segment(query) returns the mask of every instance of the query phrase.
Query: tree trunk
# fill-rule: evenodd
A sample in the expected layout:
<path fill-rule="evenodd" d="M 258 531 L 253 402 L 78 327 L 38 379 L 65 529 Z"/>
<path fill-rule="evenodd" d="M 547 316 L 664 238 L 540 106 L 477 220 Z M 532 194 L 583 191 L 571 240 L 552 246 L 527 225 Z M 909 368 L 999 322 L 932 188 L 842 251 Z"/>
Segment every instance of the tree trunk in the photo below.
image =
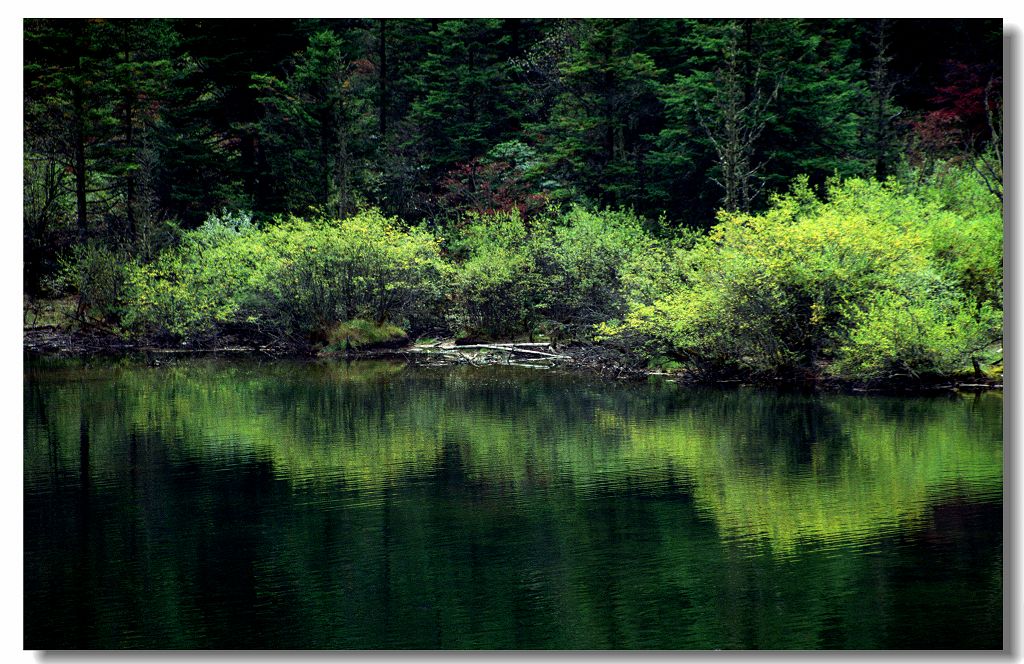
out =
<path fill-rule="evenodd" d="M 134 105 L 135 97 L 130 80 L 126 83 L 123 95 L 124 110 L 123 125 L 125 147 L 130 159 L 134 160 Z M 136 201 L 136 183 L 134 173 L 130 169 L 125 176 L 126 213 L 128 237 L 133 243 L 137 236 L 137 225 L 135 213 Z M 130 62 L 130 52 L 126 48 L 124 52 L 125 63 Z"/>
<path fill-rule="evenodd" d="M 874 164 L 875 177 L 880 181 L 885 180 L 889 173 L 889 155 L 891 151 L 891 121 L 895 116 L 894 112 L 890 118 L 893 85 L 890 81 L 888 65 L 891 58 L 887 55 L 888 47 L 887 40 L 888 24 L 885 18 L 876 20 L 871 44 L 874 54 L 870 76 L 869 88 L 872 99 L 872 114 L 870 130 L 870 149 Z"/>
<path fill-rule="evenodd" d="M 80 83 L 76 82 L 72 90 L 74 121 L 74 134 L 73 138 L 74 146 L 76 193 L 77 219 L 79 239 L 83 241 L 87 238 L 86 185 L 85 129 L 83 92 Z"/>
<path fill-rule="evenodd" d="M 386 36 L 386 19 L 379 19 L 379 41 L 378 43 L 379 55 L 379 130 L 381 144 L 385 140 L 387 129 L 388 96 L 387 84 L 388 78 L 387 59 Z"/>

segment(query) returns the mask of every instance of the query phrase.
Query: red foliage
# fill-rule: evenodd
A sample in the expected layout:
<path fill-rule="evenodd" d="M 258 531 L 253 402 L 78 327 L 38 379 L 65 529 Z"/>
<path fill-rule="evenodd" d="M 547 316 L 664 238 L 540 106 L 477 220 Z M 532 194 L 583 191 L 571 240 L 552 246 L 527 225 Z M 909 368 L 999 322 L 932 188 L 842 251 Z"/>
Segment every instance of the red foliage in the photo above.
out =
<path fill-rule="evenodd" d="M 506 161 L 485 161 L 479 158 L 474 159 L 458 166 L 447 173 L 441 184 L 443 189 L 441 200 L 448 208 L 488 215 L 517 210 L 525 220 L 543 210 L 547 203 L 545 194 L 527 193 L 527 183 L 523 180 L 521 170 Z"/>
<path fill-rule="evenodd" d="M 977 149 L 990 138 L 989 113 L 1000 113 L 1001 81 L 992 75 L 989 67 L 950 61 L 947 65 L 946 85 L 938 87 L 930 101 L 935 107 L 913 124 L 920 149 L 930 155 L 947 156 L 951 153 Z"/>
<path fill-rule="evenodd" d="M 377 76 L 377 65 L 367 58 L 356 59 L 351 63 L 354 75 L 371 76 Z"/>

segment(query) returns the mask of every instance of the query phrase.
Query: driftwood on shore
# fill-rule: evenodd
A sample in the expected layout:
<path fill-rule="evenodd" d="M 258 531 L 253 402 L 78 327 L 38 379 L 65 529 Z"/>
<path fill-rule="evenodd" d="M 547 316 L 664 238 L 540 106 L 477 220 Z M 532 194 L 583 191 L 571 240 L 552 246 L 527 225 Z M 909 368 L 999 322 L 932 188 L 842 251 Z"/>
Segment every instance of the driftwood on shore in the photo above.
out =
<path fill-rule="evenodd" d="M 527 354 L 559 359 L 568 359 L 570 356 L 548 352 L 544 352 L 522 347 L 527 345 L 551 348 L 548 344 L 536 343 L 527 344 L 505 343 L 496 343 L 492 344 L 478 344 L 454 345 L 450 347 L 442 346 L 428 347 L 433 350 L 439 348 L 446 350 L 486 349 L 516 354 Z M 413 350 L 418 349 L 414 345 Z"/>
<path fill-rule="evenodd" d="M 431 363 L 435 360 L 441 363 L 464 363 L 476 366 L 487 364 L 499 364 L 531 367 L 536 368 L 574 359 L 569 355 L 557 352 L 548 344 L 535 342 L 525 343 L 507 343 L 467 344 L 460 345 L 449 342 L 437 342 L 429 344 L 416 344 L 398 351 L 403 355 L 417 361 Z"/>

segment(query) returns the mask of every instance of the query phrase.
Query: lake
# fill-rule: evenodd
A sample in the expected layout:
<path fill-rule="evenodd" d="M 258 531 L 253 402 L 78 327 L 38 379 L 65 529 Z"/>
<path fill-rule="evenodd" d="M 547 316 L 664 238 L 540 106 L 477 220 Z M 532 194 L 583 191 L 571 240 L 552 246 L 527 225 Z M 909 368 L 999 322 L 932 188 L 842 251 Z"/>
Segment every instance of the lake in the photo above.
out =
<path fill-rule="evenodd" d="M 744 388 L 697 389 L 662 380 L 627 384 L 558 372 L 512 367 L 411 368 L 401 364 L 195 359 L 171 361 L 26 359 L 24 381 L 25 648 L 33 649 L 127 648 L 360 649 L 792 649 L 1002 648 L 1003 574 L 1002 393 L 994 392 L 923 398 L 800 394 Z"/>

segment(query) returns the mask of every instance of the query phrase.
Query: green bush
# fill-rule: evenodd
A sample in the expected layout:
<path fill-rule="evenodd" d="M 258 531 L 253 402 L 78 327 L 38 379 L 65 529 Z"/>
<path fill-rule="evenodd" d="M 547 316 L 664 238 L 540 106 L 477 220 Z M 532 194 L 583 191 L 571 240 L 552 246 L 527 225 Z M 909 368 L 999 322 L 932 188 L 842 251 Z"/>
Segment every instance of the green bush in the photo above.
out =
<path fill-rule="evenodd" d="M 547 327 L 559 336 L 590 337 L 596 324 L 623 316 L 627 309 L 627 301 L 644 297 L 643 293 L 656 285 L 657 276 L 661 271 L 663 247 L 645 229 L 641 220 L 630 212 L 609 210 L 593 212 L 575 206 L 552 224 L 542 263 L 545 287 L 544 310 Z"/>
<path fill-rule="evenodd" d="M 516 212 L 470 218 L 469 223 L 452 231 L 456 238 L 450 243 L 456 264 L 451 323 L 463 335 L 505 338 L 542 332 L 552 337 L 589 338 L 596 324 L 625 314 L 628 302 L 650 296 L 665 289 L 664 277 L 670 264 L 667 243 L 659 242 L 645 229 L 642 221 L 631 212 L 606 210 L 594 212 L 576 206 L 564 214 L 535 219 L 528 226 Z"/>
<path fill-rule="evenodd" d="M 280 329 L 316 335 L 321 334 L 338 321 L 364 318 L 378 323 L 391 322 L 415 328 L 424 326 L 430 319 L 444 293 L 448 270 L 441 260 L 436 239 L 423 229 L 404 229 L 395 219 L 385 218 L 375 210 L 342 220 L 323 219 L 311 221 L 291 219 L 265 231 L 265 242 L 275 251 L 275 257 L 265 268 L 256 295 L 273 325 Z"/>
<path fill-rule="evenodd" d="M 987 346 L 999 340 L 1002 299 L 1002 207 L 967 170 L 950 170 L 912 185 L 856 179 L 829 182 L 821 199 L 802 178 L 762 214 L 723 213 L 707 235 L 648 225 L 629 211 L 571 209 L 525 220 L 516 212 L 472 216 L 447 229 L 446 256 L 434 234 L 371 210 L 343 219 L 286 219 L 258 228 L 245 213 L 215 215 L 149 264 L 131 263 L 96 244 L 84 246 L 66 268 L 67 282 L 79 293 L 83 307 L 138 333 L 195 340 L 227 330 L 346 347 L 397 339 L 397 330 L 507 339 L 543 333 L 553 339 L 605 339 L 636 360 L 658 357 L 704 374 L 814 372 L 865 381 L 894 375 L 948 374 L 983 356 Z"/>
<path fill-rule="evenodd" d="M 897 365 L 915 373 L 944 373 L 998 336 L 996 292 L 1001 290 L 1001 264 L 992 255 L 997 245 L 994 240 L 980 248 L 957 247 L 953 239 L 975 224 L 993 236 L 989 222 L 960 218 L 954 211 L 910 194 L 894 183 L 852 180 L 830 183 L 825 201 L 818 200 L 802 180 L 789 194 L 775 198 L 770 209 L 761 215 L 721 214 L 718 225 L 690 251 L 679 255 L 682 278 L 669 293 L 650 302 L 634 302 L 623 324 L 603 326 L 603 336 L 643 339 L 649 352 L 681 358 L 693 370 L 708 372 L 734 371 L 775 373 L 797 370 L 817 370 L 833 361 L 832 372 L 850 378 L 872 377 Z M 904 329 L 923 329 L 920 346 L 912 348 L 897 339 Z M 961 265 L 984 265 L 975 282 L 959 277 L 970 272 Z M 864 356 L 874 351 L 881 353 L 876 364 Z"/>
<path fill-rule="evenodd" d="M 180 246 L 162 254 L 152 264 L 136 267 L 131 278 L 130 321 L 135 330 L 194 340 L 232 325 L 272 335 L 325 340 L 330 329 L 340 321 L 364 318 L 378 324 L 391 323 L 414 327 L 423 324 L 438 307 L 447 274 L 434 237 L 421 229 L 405 229 L 396 221 L 371 210 L 344 220 L 291 218 L 260 230 L 246 220 L 213 218 L 197 230 L 187 234 Z"/>
<path fill-rule="evenodd" d="M 88 317 L 112 323 L 119 322 L 124 312 L 123 306 L 127 276 L 131 269 L 130 259 L 122 252 L 114 251 L 94 240 L 74 248 L 71 256 L 61 261 L 61 267 L 57 280 L 57 290 L 69 290 L 77 294 L 77 318 Z"/>
<path fill-rule="evenodd" d="M 452 306 L 448 313 L 448 324 L 461 337 L 509 338 L 524 334 L 532 334 L 540 319 L 540 309 L 543 299 L 543 278 L 538 269 L 537 256 L 542 239 L 531 235 L 519 214 L 514 212 L 495 215 L 480 215 L 471 217 L 469 223 L 458 230 L 457 238 L 450 243 L 452 252 L 458 261 L 454 274 L 451 292 Z"/>
<path fill-rule="evenodd" d="M 187 339 L 194 339 L 212 334 L 225 325 L 246 319 L 244 307 L 252 304 L 252 292 L 261 272 L 272 258 L 272 252 L 261 240 L 261 235 L 246 215 L 211 216 L 203 226 L 184 235 L 181 245 L 163 252 L 152 263 L 133 266 L 129 273 L 125 326 L 139 334 Z M 256 315 L 256 311 L 248 311 L 250 318 Z"/>
<path fill-rule="evenodd" d="M 862 380 L 906 376 L 915 378 L 921 375 L 948 375 L 964 368 L 997 338 L 1001 325 L 1000 314 L 987 304 L 979 309 L 973 309 L 950 293 L 947 297 L 927 296 L 921 291 L 908 296 L 891 292 L 882 292 L 873 295 L 852 322 L 848 340 L 839 350 L 837 361 L 828 368 L 831 374 Z"/>

